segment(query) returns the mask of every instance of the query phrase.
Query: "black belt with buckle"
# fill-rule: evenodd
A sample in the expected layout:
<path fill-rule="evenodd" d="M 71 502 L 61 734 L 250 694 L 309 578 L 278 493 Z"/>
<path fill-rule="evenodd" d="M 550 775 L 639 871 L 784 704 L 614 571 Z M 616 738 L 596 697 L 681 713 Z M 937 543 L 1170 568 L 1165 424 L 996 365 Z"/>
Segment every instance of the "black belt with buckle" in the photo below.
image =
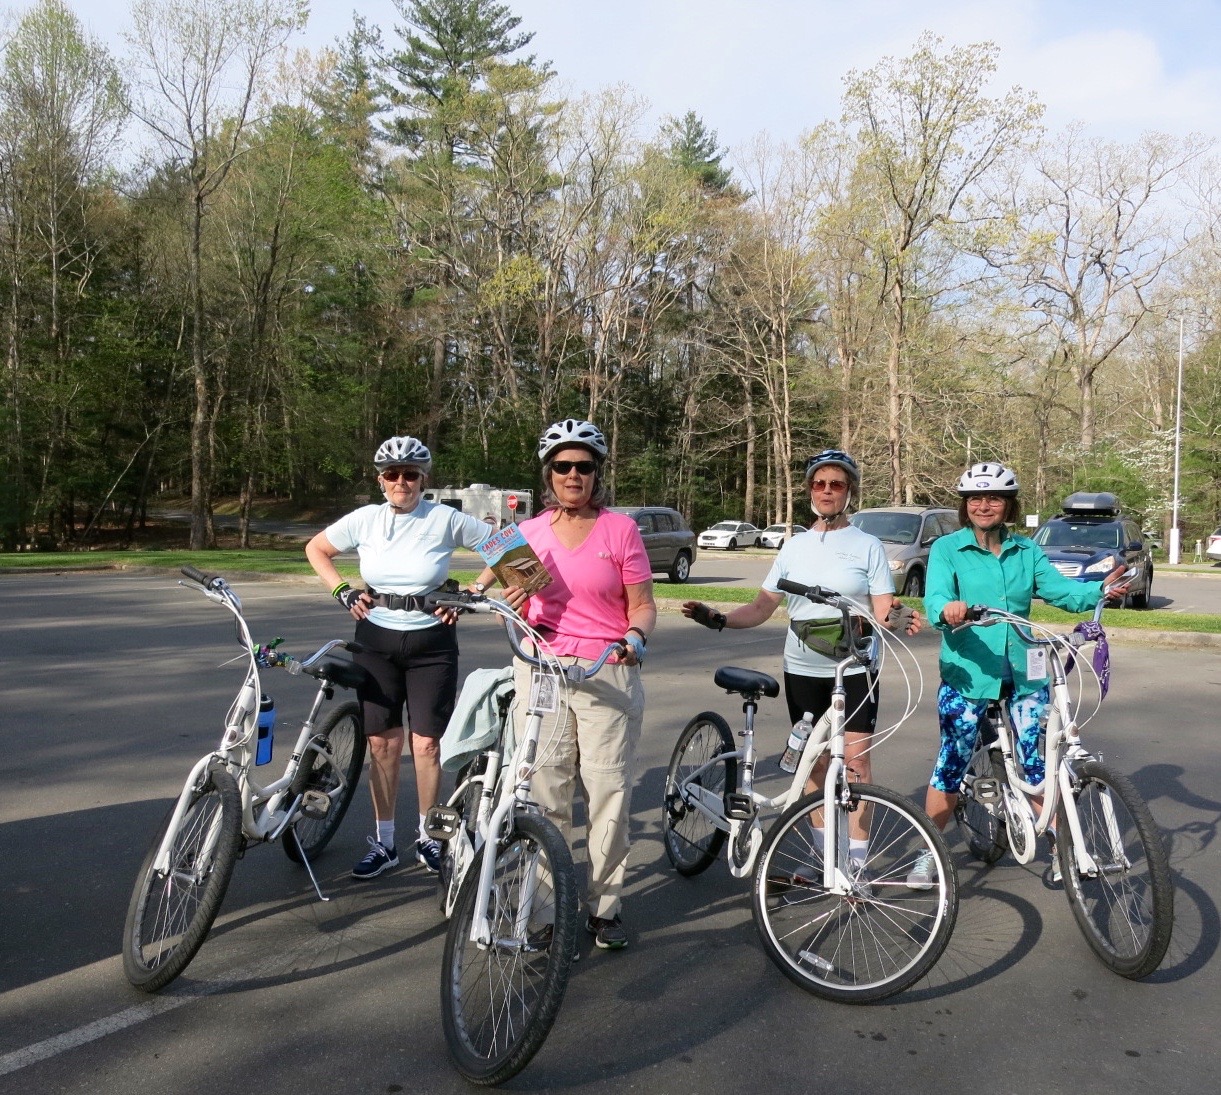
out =
<path fill-rule="evenodd" d="M 424 595 L 404 595 L 378 592 L 371 588 L 366 590 L 374 605 L 397 611 L 409 610 L 420 611 L 426 611 Z"/>

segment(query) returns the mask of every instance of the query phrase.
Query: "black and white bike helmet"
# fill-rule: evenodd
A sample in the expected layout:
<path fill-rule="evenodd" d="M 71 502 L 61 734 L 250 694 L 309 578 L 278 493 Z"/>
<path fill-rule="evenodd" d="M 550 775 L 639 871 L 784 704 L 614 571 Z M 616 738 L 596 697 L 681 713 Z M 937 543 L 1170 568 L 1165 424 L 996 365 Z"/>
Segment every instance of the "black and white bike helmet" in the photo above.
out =
<path fill-rule="evenodd" d="M 538 447 L 538 454 L 540 461 L 545 463 L 551 454 L 559 449 L 572 446 L 580 446 L 586 448 L 600 460 L 607 456 L 608 447 L 601 431 L 593 424 L 585 420 L 565 419 L 552 424 L 540 436 Z"/>
<path fill-rule="evenodd" d="M 965 496 L 975 494 L 994 494 L 1004 496 L 1017 496 L 1019 489 L 1018 481 L 1015 471 L 997 462 L 982 462 L 971 465 L 961 476 L 957 488 L 958 495 Z"/>
<path fill-rule="evenodd" d="M 380 472 L 392 466 L 409 465 L 417 466 L 426 476 L 431 472 L 432 459 L 430 451 L 422 442 L 412 436 L 392 436 L 380 445 L 374 457 L 375 468 Z"/>
<path fill-rule="evenodd" d="M 807 463 L 805 474 L 805 483 L 809 484 L 815 472 L 819 469 L 826 466 L 837 466 L 844 470 L 847 475 L 852 486 L 858 486 L 860 481 L 860 473 L 856 461 L 848 454 L 838 449 L 828 448 L 810 458 Z"/>

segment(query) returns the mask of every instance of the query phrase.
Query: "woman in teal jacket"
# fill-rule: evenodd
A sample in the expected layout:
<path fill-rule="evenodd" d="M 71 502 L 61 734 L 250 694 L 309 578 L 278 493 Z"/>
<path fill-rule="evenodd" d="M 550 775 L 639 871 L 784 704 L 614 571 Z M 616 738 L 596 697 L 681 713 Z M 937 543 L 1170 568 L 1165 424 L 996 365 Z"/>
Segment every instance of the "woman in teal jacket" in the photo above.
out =
<path fill-rule="evenodd" d="M 979 722 L 990 701 L 1005 697 L 1017 736 L 1018 755 L 1031 783 L 1041 782 L 1045 769 L 1038 748 L 1039 719 L 1050 698 L 1047 657 L 1042 649 L 1025 643 L 1010 626 L 952 630 L 964 622 L 970 605 L 988 605 L 1028 617 L 1033 597 L 1074 613 L 1094 609 L 1105 585 L 1123 573 L 1122 564 L 1101 582 L 1079 582 L 1060 575 L 1037 545 L 1008 528 L 1019 513 L 1017 476 L 998 462 L 972 464 L 958 483 L 961 531 L 937 539 L 930 552 L 925 599 L 926 616 L 942 633 L 938 703 L 941 745 L 926 795 L 925 811 L 941 831 L 953 815 L 960 785 L 974 748 Z M 918 861 L 908 880 L 909 885 L 931 884 L 930 865 Z M 1121 597 L 1125 588 L 1115 587 L 1110 596 Z"/>

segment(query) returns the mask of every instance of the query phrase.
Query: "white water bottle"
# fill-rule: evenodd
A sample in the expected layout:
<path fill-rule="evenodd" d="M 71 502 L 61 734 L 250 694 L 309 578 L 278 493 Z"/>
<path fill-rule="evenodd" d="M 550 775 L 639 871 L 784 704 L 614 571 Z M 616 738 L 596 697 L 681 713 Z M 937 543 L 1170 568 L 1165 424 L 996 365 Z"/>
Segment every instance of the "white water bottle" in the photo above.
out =
<path fill-rule="evenodd" d="M 779 762 L 779 766 L 782 771 L 790 774 L 795 773 L 806 742 L 813 730 L 812 713 L 806 711 L 800 720 L 794 724 L 789 736 L 787 746 Z"/>

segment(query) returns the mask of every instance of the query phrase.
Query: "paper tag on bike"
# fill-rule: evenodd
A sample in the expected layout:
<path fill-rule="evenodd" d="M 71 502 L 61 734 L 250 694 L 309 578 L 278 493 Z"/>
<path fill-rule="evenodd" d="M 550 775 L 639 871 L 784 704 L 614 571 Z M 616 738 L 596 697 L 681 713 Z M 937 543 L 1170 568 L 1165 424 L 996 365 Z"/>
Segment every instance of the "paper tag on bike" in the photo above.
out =
<path fill-rule="evenodd" d="M 1032 648 L 1027 650 L 1027 659 L 1026 676 L 1028 680 L 1041 680 L 1047 678 L 1047 666 L 1046 651 L 1042 648 Z"/>
<path fill-rule="evenodd" d="M 558 711 L 558 692 L 557 681 L 554 675 L 541 673 L 535 668 L 531 674 L 529 708 L 533 711 L 552 713 Z"/>

